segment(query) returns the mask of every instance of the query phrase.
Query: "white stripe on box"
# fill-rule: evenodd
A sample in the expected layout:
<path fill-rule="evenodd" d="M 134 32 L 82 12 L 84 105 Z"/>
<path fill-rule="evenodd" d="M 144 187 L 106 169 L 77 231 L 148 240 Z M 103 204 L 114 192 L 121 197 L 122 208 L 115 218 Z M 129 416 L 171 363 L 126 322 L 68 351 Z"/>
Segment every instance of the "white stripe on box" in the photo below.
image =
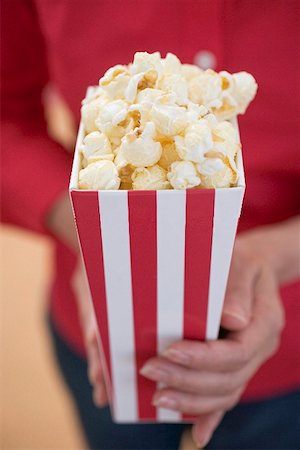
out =
<path fill-rule="evenodd" d="M 99 191 L 98 195 L 101 224 L 102 241 L 107 303 L 109 337 L 112 373 L 112 384 L 114 400 L 114 419 L 119 422 L 137 421 L 137 390 L 135 356 L 134 331 L 131 278 L 131 266 L 128 217 L 128 199 L 126 191 L 110 192 Z"/>
<path fill-rule="evenodd" d="M 237 225 L 240 214 L 244 191 L 244 187 L 231 188 L 215 189 L 215 196 L 213 230 L 210 276 L 208 312 L 206 332 L 206 339 L 211 340 L 218 337 L 221 316 L 228 274 L 230 266 L 232 250 L 233 248 Z"/>
<path fill-rule="evenodd" d="M 186 202 L 186 191 L 157 191 L 157 321 L 158 343 L 158 352 L 161 353 L 174 341 L 182 339 L 183 335 L 184 293 L 184 276 L 185 242 Z M 162 408 L 158 408 L 157 415 L 158 420 L 163 422 L 180 421 L 181 417 L 180 413 Z"/>

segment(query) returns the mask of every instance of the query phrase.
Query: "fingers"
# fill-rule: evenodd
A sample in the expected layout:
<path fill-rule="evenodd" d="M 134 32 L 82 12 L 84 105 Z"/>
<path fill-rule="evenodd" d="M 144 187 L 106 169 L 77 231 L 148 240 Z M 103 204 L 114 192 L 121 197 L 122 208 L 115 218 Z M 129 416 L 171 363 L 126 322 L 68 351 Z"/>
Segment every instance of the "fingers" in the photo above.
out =
<path fill-rule="evenodd" d="M 108 402 L 108 398 L 105 385 L 103 373 L 99 356 L 98 352 L 96 353 L 90 351 L 88 358 L 88 377 L 91 384 L 93 388 L 93 400 L 96 406 L 100 407 L 105 406 Z"/>
<path fill-rule="evenodd" d="M 191 369 L 216 372 L 232 372 L 238 370 L 243 367 L 246 357 L 245 350 L 238 340 L 233 340 L 228 339 L 222 340 L 204 342 L 200 342 L 185 340 L 177 342 L 173 344 L 162 353 L 164 357 L 173 362 L 184 366 Z"/>
<path fill-rule="evenodd" d="M 192 436 L 195 443 L 198 448 L 203 448 L 207 445 L 210 440 L 213 433 L 221 421 L 224 415 L 224 411 L 218 411 L 212 413 L 201 415 L 194 424 L 192 428 Z"/>
<path fill-rule="evenodd" d="M 101 364 L 100 356 L 95 332 L 90 332 L 87 337 L 87 351 L 88 373 L 88 377 L 91 384 L 93 388 L 93 400 L 96 406 L 101 407 L 105 406 L 108 402 L 108 399 L 105 385 L 103 372 Z"/>
<path fill-rule="evenodd" d="M 156 392 L 153 398 L 153 402 L 154 406 L 170 409 L 193 415 L 198 415 L 210 413 L 212 412 L 228 410 L 235 406 L 239 399 L 242 392 L 241 388 L 235 393 L 227 396 L 213 397 L 205 397 L 198 395 L 186 393 L 170 389 L 164 389 Z"/>
<path fill-rule="evenodd" d="M 93 401 L 95 405 L 99 407 L 103 407 L 108 404 L 108 399 L 104 383 L 95 386 L 93 390 Z"/>
<path fill-rule="evenodd" d="M 98 346 L 96 329 L 97 329 L 96 319 L 89 290 L 85 272 L 83 267 L 82 260 L 80 259 L 73 277 L 73 287 L 76 294 L 77 303 L 84 340 L 87 353 L 88 371 L 88 377 L 93 389 L 93 400 L 96 406 L 103 406 L 108 403 L 108 400 L 106 391 Z"/>
<path fill-rule="evenodd" d="M 255 286 L 255 315 L 264 322 L 267 320 L 266 325 L 280 333 L 285 326 L 284 309 L 279 294 L 278 285 L 272 272 L 265 267 L 262 270 L 260 275 L 257 279 Z"/>
<path fill-rule="evenodd" d="M 283 308 L 274 276 L 267 269 L 263 269 L 258 277 L 256 281 L 254 294 L 255 298 L 253 314 L 253 319 L 247 328 L 239 332 L 234 332 L 229 334 L 228 338 L 237 342 L 243 348 L 247 362 L 253 367 L 253 362 L 256 361 L 257 367 L 268 358 L 273 355 L 279 345 L 281 332 L 284 326 L 284 317 Z"/>
<path fill-rule="evenodd" d="M 228 395 L 234 392 L 239 388 L 243 386 L 245 378 L 243 372 L 237 373 L 233 376 L 231 372 L 227 373 L 215 373 L 195 370 L 186 368 L 170 362 L 162 358 L 153 358 L 147 362 L 141 370 L 141 374 L 150 379 L 157 382 L 162 383 L 168 387 L 189 393 L 195 393 L 204 397 L 211 396 L 221 396 Z"/>
<path fill-rule="evenodd" d="M 234 250 L 230 270 L 226 292 L 221 320 L 221 324 L 225 329 L 232 330 L 239 330 L 244 328 L 249 323 L 251 316 L 253 305 L 253 290 L 256 274 L 257 276 L 258 266 L 250 261 L 249 260 L 245 261 L 246 256 L 244 256 L 243 249 L 237 240 Z"/>
<path fill-rule="evenodd" d="M 100 357 L 97 346 L 94 346 L 90 345 L 87 350 L 88 370 L 88 376 L 89 380 L 92 385 L 96 385 L 97 383 L 101 383 L 103 379 L 103 375 L 101 366 Z"/>

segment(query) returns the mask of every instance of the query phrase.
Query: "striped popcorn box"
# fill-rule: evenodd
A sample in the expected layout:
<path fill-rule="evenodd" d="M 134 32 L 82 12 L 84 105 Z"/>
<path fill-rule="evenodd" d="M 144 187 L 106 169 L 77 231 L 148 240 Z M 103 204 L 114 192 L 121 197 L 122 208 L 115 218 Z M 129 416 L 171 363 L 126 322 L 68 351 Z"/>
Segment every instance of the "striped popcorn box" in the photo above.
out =
<path fill-rule="evenodd" d="M 91 191 L 78 189 L 78 174 L 80 163 L 79 149 L 84 135 L 82 123 L 79 130 L 70 185 L 70 191 L 79 238 L 99 330 L 99 345 L 108 390 L 111 400 L 113 417 L 116 422 L 178 422 L 191 420 L 174 411 L 155 407 L 150 403 L 157 385 L 139 374 L 139 370 L 148 359 L 163 351 L 172 342 L 182 339 L 204 340 L 217 339 L 222 308 L 232 252 L 245 186 L 241 151 L 237 158 L 239 177 L 238 186 L 233 188 L 148 191 Z"/>

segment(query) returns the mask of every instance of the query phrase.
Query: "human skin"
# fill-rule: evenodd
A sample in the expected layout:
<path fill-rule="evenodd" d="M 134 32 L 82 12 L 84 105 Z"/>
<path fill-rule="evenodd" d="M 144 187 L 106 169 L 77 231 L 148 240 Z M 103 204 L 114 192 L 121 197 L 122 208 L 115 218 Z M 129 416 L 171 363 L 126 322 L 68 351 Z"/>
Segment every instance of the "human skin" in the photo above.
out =
<path fill-rule="evenodd" d="M 226 411 L 234 407 L 238 402 L 248 382 L 263 363 L 275 353 L 279 345 L 281 332 L 284 326 L 284 315 L 278 288 L 282 284 L 290 282 L 300 277 L 300 217 L 293 217 L 287 221 L 254 229 L 238 235 L 235 244 L 221 322 L 222 327 L 229 331 L 224 339 L 208 342 L 181 341 L 174 343 L 161 355 L 148 361 L 141 370 L 142 375 L 152 380 L 163 383 L 165 387 L 154 394 L 153 401 L 155 405 L 172 409 L 200 417 L 195 422 L 192 430 L 193 438 L 197 446 L 202 447 L 206 445 Z M 107 399 L 97 346 L 94 318 L 84 273 L 79 264 L 73 278 L 73 286 L 76 294 L 87 352 L 89 378 L 94 390 L 93 398 L 96 405 L 101 406 L 107 403 Z M 74 229 L 68 196 L 63 196 L 57 201 L 49 215 L 48 224 L 49 229 L 74 250 L 78 250 L 76 233 L 69 230 Z"/>

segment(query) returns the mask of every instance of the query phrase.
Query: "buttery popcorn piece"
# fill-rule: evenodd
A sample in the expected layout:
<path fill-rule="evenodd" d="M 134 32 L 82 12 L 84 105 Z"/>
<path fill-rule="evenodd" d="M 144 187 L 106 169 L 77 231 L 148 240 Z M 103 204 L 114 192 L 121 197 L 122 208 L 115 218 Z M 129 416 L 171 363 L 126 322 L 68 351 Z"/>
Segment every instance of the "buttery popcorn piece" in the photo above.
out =
<path fill-rule="evenodd" d="M 177 56 L 171 53 L 167 53 L 165 58 L 162 60 L 163 70 L 164 74 L 177 74 L 181 75 L 182 70 L 182 66 L 181 62 Z"/>
<path fill-rule="evenodd" d="M 119 189 L 120 183 L 120 179 L 118 175 L 118 171 L 115 165 L 112 161 L 105 160 L 101 160 L 88 165 L 86 168 L 80 170 L 79 175 L 79 189 L 105 190 L 115 190 Z"/>
<path fill-rule="evenodd" d="M 162 149 L 162 154 L 160 160 L 158 161 L 158 165 L 162 167 L 163 169 L 168 170 L 169 170 L 170 165 L 174 162 L 180 160 L 180 158 L 177 152 L 175 142 L 171 141 L 163 141 L 165 140 L 161 141 Z"/>
<path fill-rule="evenodd" d="M 122 65 L 117 65 L 107 70 L 103 77 L 99 79 L 99 84 L 102 89 L 111 100 L 120 99 L 124 99 L 126 89 L 130 81 L 130 75 L 127 67 Z"/>
<path fill-rule="evenodd" d="M 231 156 L 233 158 L 235 157 L 240 147 L 240 146 L 237 134 L 234 128 L 231 123 L 224 121 L 219 123 L 213 127 L 212 131 L 212 135 L 214 143 L 214 148 Z M 222 150 L 221 149 L 222 144 L 226 148 Z"/>
<path fill-rule="evenodd" d="M 174 189 L 187 189 L 192 188 L 198 186 L 201 182 L 200 178 L 193 163 L 189 161 L 180 161 L 172 163 L 169 173 L 167 177 L 170 183 Z"/>
<path fill-rule="evenodd" d="M 108 137 L 114 150 L 117 147 L 121 144 L 121 138 L 134 128 L 134 121 L 132 117 L 128 114 L 128 106 L 126 102 L 122 100 L 116 100 L 106 104 L 102 109 L 101 113 L 95 121 L 98 128 L 101 131 Z"/>
<path fill-rule="evenodd" d="M 179 155 L 182 159 L 195 162 L 199 162 L 203 161 L 205 152 L 211 150 L 213 146 L 213 142 L 211 130 L 205 119 L 202 119 L 197 122 L 188 126 L 184 136 L 176 136 L 175 139 L 176 148 Z"/>
<path fill-rule="evenodd" d="M 84 138 L 83 143 L 82 149 L 81 149 L 83 156 L 88 163 L 93 162 L 99 159 L 113 160 L 114 158 L 109 140 L 105 135 L 105 134 L 98 131 L 93 131 L 95 132 L 90 133 Z"/>
<path fill-rule="evenodd" d="M 136 190 L 153 190 L 170 189 L 171 187 L 169 182 L 167 178 L 167 171 L 158 165 L 156 165 L 146 168 L 138 168 L 133 172 L 132 177 L 132 188 Z"/>
<path fill-rule="evenodd" d="M 100 113 L 101 110 L 105 104 L 109 101 L 104 92 L 99 88 L 95 90 L 94 95 L 90 98 L 83 100 L 81 110 L 81 116 L 84 127 L 87 133 L 99 130 L 95 122 Z"/>
<path fill-rule="evenodd" d="M 198 76 L 192 78 L 189 83 L 189 96 L 190 100 L 196 103 L 205 105 L 208 109 L 213 107 L 218 108 L 222 106 L 221 96 L 222 90 L 221 78 L 214 70 L 208 69 L 202 73 Z"/>
<path fill-rule="evenodd" d="M 238 106 L 237 113 L 244 114 L 249 104 L 254 98 L 256 94 L 257 90 L 257 84 L 254 77 L 250 74 L 244 71 L 233 74 L 233 81 L 232 94 L 236 101 Z"/>
<path fill-rule="evenodd" d="M 206 158 L 206 160 L 200 164 L 197 164 L 197 169 L 200 176 L 201 182 L 201 186 L 207 188 L 224 188 L 234 186 L 236 183 L 238 178 L 236 165 L 233 159 L 229 156 L 225 156 L 216 152 L 216 156 L 214 157 Z"/>
<path fill-rule="evenodd" d="M 181 71 L 182 75 L 184 76 L 187 81 L 190 81 L 191 79 L 200 75 L 203 73 L 203 70 L 198 67 L 198 66 L 190 64 L 182 64 Z"/>
<path fill-rule="evenodd" d="M 133 131 L 129 133 L 123 138 L 122 143 L 120 149 L 121 154 L 128 163 L 135 167 L 143 167 L 150 166 L 156 164 L 159 160 L 161 156 L 162 152 L 162 148 L 160 142 L 155 142 L 153 138 L 155 133 L 155 126 L 153 122 L 148 122 L 143 131 L 138 128 Z"/>
<path fill-rule="evenodd" d="M 174 137 L 174 136 L 183 132 L 187 125 L 187 121 L 188 119 L 185 108 L 175 105 L 155 104 L 151 111 L 151 118 L 154 123 L 156 127 L 157 132 L 162 136 Z"/>
<path fill-rule="evenodd" d="M 152 70 L 156 70 L 157 76 L 161 76 L 163 69 L 162 63 L 161 56 L 159 52 L 157 52 L 150 54 L 146 52 L 135 52 L 133 63 L 130 65 L 129 70 L 132 75 L 140 73 L 150 72 L 148 71 Z"/>
<path fill-rule="evenodd" d="M 181 106 L 189 104 L 188 93 L 188 88 L 187 83 L 183 76 L 179 74 L 169 74 L 162 77 L 161 81 L 159 82 L 158 87 L 163 91 L 168 92 L 174 95 L 174 99 L 177 104 Z"/>

